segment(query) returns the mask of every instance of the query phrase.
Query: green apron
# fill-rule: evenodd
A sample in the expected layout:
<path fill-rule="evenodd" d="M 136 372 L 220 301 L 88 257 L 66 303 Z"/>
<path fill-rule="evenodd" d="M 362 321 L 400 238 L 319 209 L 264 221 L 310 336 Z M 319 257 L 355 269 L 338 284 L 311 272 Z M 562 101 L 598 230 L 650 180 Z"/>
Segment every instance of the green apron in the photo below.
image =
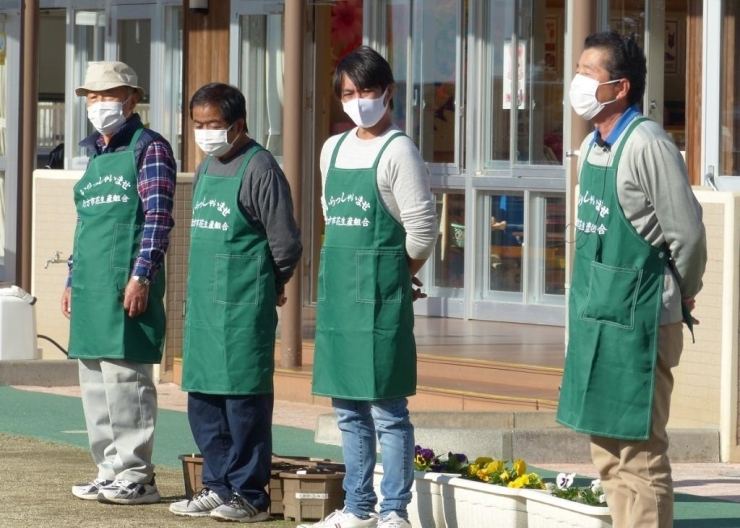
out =
<path fill-rule="evenodd" d="M 134 134 L 127 149 L 92 157 L 86 171 L 74 188 L 74 196 L 78 219 L 74 237 L 69 357 L 84 359 L 121 359 L 143 363 L 159 363 L 161 359 L 166 326 L 164 306 L 165 274 L 163 266 L 150 284 L 147 311 L 132 319 L 123 308 L 124 292 L 140 249 L 145 218 L 137 188 L 138 169 L 134 149 L 143 127 Z"/>
<path fill-rule="evenodd" d="M 617 173 L 623 148 L 630 134 L 644 118 L 636 118 L 626 130 L 610 167 L 593 166 L 589 163 L 587 154 L 580 175 L 575 242 L 574 267 L 569 300 L 568 347 L 556 421 L 582 433 L 627 440 L 646 440 L 650 434 L 659 323 L 662 300 L 664 273 L 668 260 L 667 247 L 654 247 L 638 234 L 624 214 L 617 197 Z"/>
<path fill-rule="evenodd" d="M 255 229 L 240 211 L 238 201 L 244 173 L 251 159 L 262 147 L 255 145 L 247 151 L 236 175 L 229 177 L 209 175 L 208 170 L 212 157 L 206 159 L 194 192 L 192 213 L 183 358 L 182 389 L 189 392 L 226 395 L 264 394 L 273 392 L 275 330 L 277 321 L 275 277 L 272 258 L 266 236 Z"/>
<path fill-rule="evenodd" d="M 385 148 L 394 139 L 404 134 L 391 135 L 370 169 L 339 169 L 335 165 L 337 155 L 347 134 L 340 139 L 333 153 L 325 182 L 326 222 L 325 237 L 320 259 L 313 380 L 313 394 L 356 400 L 376 400 L 402 397 L 414 394 L 416 389 L 416 347 L 413 333 L 414 319 L 412 304 L 411 278 L 405 248 L 406 231 L 385 209 L 377 190 L 377 166 Z"/>

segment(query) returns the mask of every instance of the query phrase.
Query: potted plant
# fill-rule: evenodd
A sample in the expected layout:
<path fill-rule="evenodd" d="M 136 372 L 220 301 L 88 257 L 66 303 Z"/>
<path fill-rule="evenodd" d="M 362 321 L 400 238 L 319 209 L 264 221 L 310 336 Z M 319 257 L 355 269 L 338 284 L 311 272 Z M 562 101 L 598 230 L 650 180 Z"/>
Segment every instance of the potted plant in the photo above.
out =
<path fill-rule="evenodd" d="M 509 528 L 527 527 L 526 498 L 522 496 L 522 490 L 526 488 L 543 490 L 544 485 L 538 475 L 526 472 L 527 467 L 525 461 L 517 460 L 509 463 L 488 457 L 480 458 L 470 463 L 465 455 L 449 453 L 446 458 L 436 456 L 432 450 L 416 446 L 415 477 L 412 500 L 408 507 L 409 517 L 412 524 L 431 528 L 479 526 Z M 375 490 L 379 490 L 382 469 L 379 465 L 376 469 Z"/>

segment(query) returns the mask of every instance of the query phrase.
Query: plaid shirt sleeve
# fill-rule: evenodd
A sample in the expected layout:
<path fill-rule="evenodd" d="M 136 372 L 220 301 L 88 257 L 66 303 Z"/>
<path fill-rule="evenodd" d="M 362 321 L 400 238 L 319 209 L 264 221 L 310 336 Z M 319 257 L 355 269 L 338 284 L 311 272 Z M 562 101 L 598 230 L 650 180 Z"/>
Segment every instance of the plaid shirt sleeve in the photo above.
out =
<path fill-rule="evenodd" d="M 139 173 L 137 187 L 142 203 L 145 219 L 139 254 L 134 265 L 132 276 L 142 276 L 153 279 L 163 263 L 165 255 L 169 245 L 169 234 L 174 225 L 172 214 L 174 198 L 176 175 L 176 163 L 171 149 L 168 144 L 162 141 L 154 141 L 147 147 Z"/>

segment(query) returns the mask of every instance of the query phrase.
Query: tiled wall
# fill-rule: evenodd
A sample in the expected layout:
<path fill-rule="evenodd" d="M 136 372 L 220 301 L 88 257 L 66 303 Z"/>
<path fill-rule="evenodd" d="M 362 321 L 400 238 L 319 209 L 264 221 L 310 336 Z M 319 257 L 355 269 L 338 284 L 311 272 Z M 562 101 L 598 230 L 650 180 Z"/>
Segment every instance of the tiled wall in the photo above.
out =
<path fill-rule="evenodd" d="M 696 343 L 692 343 L 691 335 L 684 326 L 684 347 L 680 364 L 674 371 L 675 386 L 672 401 L 670 427 L 674 428 L 709 427 L 719 427 L 720 419 L 720 395 L 722 304 L 722 292 L 726 286 L 723 274 L 724 220 L 726 205 L 722 203 L 703 203 L 703 216 L 707 234 L 708 260 L 703 282 L 703 288 L 698 296 L 694 315 L 701 323 L 694 328 Z"/>
<path fill-rule="evenodd" d="M 697 297 L 694 315 L 701 323 L 695 327 L 696 343 L 692 343 L 689 333 L 684 330 L 684 349 L 680 364 L 674 371 L 675 384 L 669 427 L 699 427 L 720 429 L 720 453 L 723 461 L 740 462 L 740 391 L 738 387 L 740 336 L 740 194 L 714 192 L 707 190 L 696 190 L 695 194 L 702 205 L 707 236 L 708 261 L 703 281 L 703 289 Z"/>
<path fill-rule="evenodd" d="M 191 216 L 192 174 L 178 174 L 174 210 L 175 225 L 170 237 L 170 245 L 167 256 L 167 300 L 168 328 L 165 359 L 165 369 L 169 376 L 175 369 L 175 357 L 180 358 L 182 354 L 182 347 L 184 320 L 184 305 L 188 266 L 189 237 Z M 168 377 L 168 381 L 180 381 Z"/>
<path fill-rule="evenodd" d="M 82 175 L 82 171 L 49 171 L 39 170 L 34 173 L 34 205 L 32 263 L 32 292 L 37 298 L 36 308 L 37 330 L 38 334 L 48 336 L 66 349 L 68 345 L 69 331 L 69 322 L 61 313 L 61 299 L 68 271 L 66 260 L 72 252 L 73 238 L 76 222 L 76 214 L 73 199 L 73 187 Z M 37 345 L 42 349 L 41 359 L 62 359 L 66 357 L 53 344 L 44 339 L 40 338 Z M 58 250 L 62 262 L 51 263 L 45 268 L 46 261 L 52 259 Z"/>

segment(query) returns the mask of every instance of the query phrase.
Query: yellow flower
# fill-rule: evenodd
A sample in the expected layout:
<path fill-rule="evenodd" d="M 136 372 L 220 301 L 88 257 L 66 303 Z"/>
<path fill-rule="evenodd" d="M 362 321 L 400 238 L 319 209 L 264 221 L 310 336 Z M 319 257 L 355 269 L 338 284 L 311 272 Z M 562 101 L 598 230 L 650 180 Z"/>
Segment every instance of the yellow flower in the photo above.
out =
<path fill-rule="evenodd" d="M 521 475 L 523 476 L 519 477 L 513 481 L 508 484 L 508 487 L 515 488 L 524 488 L 531 483 L 528 475 Z"/>
<path fill-rule="evenodd" d="M 481 471 L 487 475 L 493 475 L 498 472 L 503 468 L 503 463 L 499 463 L 499 461 L 492 461 L 485 466 Z"/>
<path fill-rule="evenodd" d="M 490 478 L 487 474 L 482 471 L 478 471 L 476 475 L 477 478 L 484 482 L 488 482 L 490 479 Z"/>
<path fill-rule="evenodd" d="M 527 466 L 524 460 L 520 459 L 516 459 L 513 463 L 513 469 L 516 473 L 518 475 L 525 475 L 526 473 Z"/>
<path fill-rule="evenodd" d="M 493 461 L 493 459 L 489 457 L 479 457 L 475 460 L 474 464 L 478 466 L 483 466 Z"/>
<path fill-rule="evenodd" d="M 480 469 L 480 466 L 476 464 L 470 464 L 467 469 L 468 475 L 472 476 L 476 476 Z"/>
<path fill-rule="evenodd" d="M 541 479 L 540 476 L 535 473 L 531 473 L 527 475 L 527 477 L 530 485 L 536 485 L 541 489 L 545 489 L 544 484 Z"/>
<path fill-rule="evenodd" d="M 500 477 L 501 481 L 505 483 L 511 480 L 511 475 L 508 470 L 503 470 L 500 475 Z"/>
<path fill-rule="evenodd" d="M 498 472 L 504 469 L 505 464 L 503 460 L 497 460 L 490 462 L 488 465 L 489 472 L 492 473 Z"/>

